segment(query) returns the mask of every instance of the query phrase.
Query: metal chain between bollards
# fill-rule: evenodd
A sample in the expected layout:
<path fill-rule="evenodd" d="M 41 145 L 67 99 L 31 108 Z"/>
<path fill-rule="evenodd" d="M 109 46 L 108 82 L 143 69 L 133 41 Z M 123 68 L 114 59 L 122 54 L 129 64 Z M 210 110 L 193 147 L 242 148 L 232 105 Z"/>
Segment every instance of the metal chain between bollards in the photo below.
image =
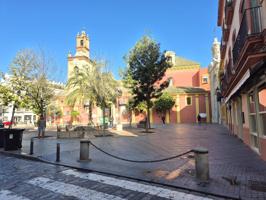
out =
<path fill-rule="evenodd" d="M 125 161 L 129 162 L 140 163 L 150 163 L 161 162 L 174 159 L 185 155 L 190 153 L 194 151 L 192 150 L 190 150 L 180 154 L 173 156 L 161 159 L 155 160 L 133 160 L 124 158 L 114 155 L 111 154 L 105 151 L 98 147 L 90 141 L 90 144 L 98 150 L 103 153 L 114 158 Z"/>

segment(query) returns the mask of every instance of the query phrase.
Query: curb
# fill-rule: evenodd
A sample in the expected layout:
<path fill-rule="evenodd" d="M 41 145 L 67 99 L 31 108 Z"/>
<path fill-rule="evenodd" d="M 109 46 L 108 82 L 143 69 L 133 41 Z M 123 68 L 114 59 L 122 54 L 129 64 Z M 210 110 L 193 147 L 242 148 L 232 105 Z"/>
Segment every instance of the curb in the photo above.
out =
<path fill-rule="evenodd" d="M 158 185 L 170 188 L 179 189 L 190 192 L 192 192 L 200 194 L 207 196 L 211 196 L 221 198 L 236 200 L 240 200 L 242 198 L 223 195 L 217 194 L 210 192 L 206 192 L 188 188 L 180 186 L 176 186 L 165 183 L 160 183 L 150 180 L 144 180 L 139 178 L 135 178 L 123 175 L 116 174 L 108 172 L 101 171 L 78 167 L 70 165 L 65 163 L 45 160 L 40 157 L 33 156 L 26 154 L 21 154 L 9 152 L 1 150 L 0 149 L 0 154 L 1 154 L 21 159 L 30 160 L 36 162 L 41 162 L 46 164 L 50 164 L 65 167 L 75 169 L 84 172 L 94 172 L 107 175 L 128 179 L 136 181 L 140 181 L 144 183 L 155 184 L 153 185 Z"/>

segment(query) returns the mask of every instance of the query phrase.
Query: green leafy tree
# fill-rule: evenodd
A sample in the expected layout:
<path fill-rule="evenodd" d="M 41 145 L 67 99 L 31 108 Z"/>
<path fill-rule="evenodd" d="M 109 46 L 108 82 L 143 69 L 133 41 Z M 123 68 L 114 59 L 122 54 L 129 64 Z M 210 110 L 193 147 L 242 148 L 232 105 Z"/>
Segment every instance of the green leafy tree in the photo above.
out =
<path fill-rule="evenodd" d="M 71 116 L 74 122 L 75 121 L 76 121 L 77 118 L 80 114 L 78 111 L 74 110 L 71 111 Z"/>
<path fill-rule="evenodd" d="M 13 106 L 11 119 L 11 123 L 9 127 L 10 128 L 12 127 L 14 119 L 14 116 L 16 108 L 23 107 L 29 107 L 29 100 L 30 100 L 26 95 L 26 90 L 30 85 L 31 77 L 35 74 L 36 58 L 32 51 L 30 50 L 23 50 L 18 52 L 16 56 L 12 62 L 9 68 L 9 75 L 3 75 L 2 73 L 2 77 L 4 81 L 3 84 L 2 84 L 6 93 L 10 95 L 3 97 L 4 101 L 3 99 L 5 105 L 12 104 Z"/>
<path fill-rule="evenodd" d="M 50 116 L 54 118 L 54 122 L 57 118 L 61 118 L 63 115 L 63 113 L 60 107 L 58 106 L 56 106 L 52 104 L 50 104 L 47 108 L 47 115 Z"/>
<path fill-rule="evenodd" d="M 11 121 L 13 123 L 14 117 L 15 109 L 20 107 L 29 108 L 39 115 L 45 115 L 45 110 L 47 106 L 52 98 L 54 93 L 50 83 L 47 79 L 49 64 L 50 60 L 42 53 L 38 53 L 30 49 L 23 49 L 17 53 L 11 64 L 9 68 L 9 75 L 3 75 L 4 83 L 3 83 L 8 91 L 7 93 L 13 95 L 9 95 L 4 101 L 6 105 L 12 103 L 13 107 Z M 12 123 L 10 127 L 11 129 Z"/>
<path fill-rule="evenodd" d="M 38 115 L 42 115 L 44 116 L 46 115 L 45 111 L 46 112 L 48 106 L 51 102 L 51 101 L 54 96 L 54 90 L 53 86 L 47 79 L 44 74 L 43 75 L 33 80 L 32 81 L 30 85 L 27 89 L 27 95 L 29 99 L 30 97 L 29 105 L 32 111 Z"/>
<path fill-rule="evenodd" d="M 129 99 L 126 105 L 126 109 L 129 115 L 130 128 L 132 125 L 132 114 L 135 110 L 135 103 L 133 99 Z"/>
<path fill-rule="evenodd" d="M 79 69 L 75 69 L 74 73 L 68 80 L 66 88 L 68 92 L 67 95 L 66 100 L 67 104 L 73 107 L 76 105 L 84 105 L 88 103 L 89 109 L 89 113 L 88 118 L 89 116 L 89 122 L 92 122 L 92 108 L 95 101 L 95 94 L 93 94 L 92 89 L 92 85 L 95 81 L 95 78 L 93 73 L 91 73 L 96 63 L 92 63 L 92 66 L 90 66 L 86 65 Z"/>
<path fill-rule="evenodd" d="M 156 100 L 155 99 L 154 106 L 154 107 L 156 111 L 161 117 L 165 117 L 166 113 L 170 111 L 173 106 L 174 106 L 175 102 L 172 96 L 171 95 L 167 93 L 163 93 L 163 95 Z"/>
<path fill-rule="evenodd" d="M 8 106 L 10 102 L 13 102 L 15 97 L 10 88 L 6 85 L 2 83 L 0 85 L 0 105 L 3 106 Z"/>
<path fill-rule="evenodd" d="M 160 82 L 164 75 L 166 70 L 171 66 L 167 61 L 167 59 L 164 54 L 160 52 L 160 45 L 148 36 L 144 36 L 144 37 L 140 39 L 129 53 L 126 58 L 128 66 L 124 77 L 122 78 L 127 81 L 129 84 L 128 88 L 130 88 L 132 94 L 136 105 L 141 102 L 145 102 L 147 109 L 147 121 L 146 130 L 148 133 L 148 128 L 150 128 L 150 108 L 153 106 L 152 99 L 157 98 L 162 94 L 162 90 L 168 86 L 168 81 Z"/>
<path fill-rule="evenodd" d="M 98 71 L 95 75 L 96 80 L 94 83 L 93 88 L 93 92 L 95 95 L 97 103 L 98 106 L 101 107 L 103 114 L 103 123 L 105 123 L 105 108 L 109 107 L 112 104 L 110 103 L 115 103 L 116 99 L 120 94 L 120 92 L 118 88 L 117 90 L 118 84 L 118 83 L 110 72 L 106 71 L 105 65 L 101 65 L 101 67 L 98 67 L 97 71 Z"/>

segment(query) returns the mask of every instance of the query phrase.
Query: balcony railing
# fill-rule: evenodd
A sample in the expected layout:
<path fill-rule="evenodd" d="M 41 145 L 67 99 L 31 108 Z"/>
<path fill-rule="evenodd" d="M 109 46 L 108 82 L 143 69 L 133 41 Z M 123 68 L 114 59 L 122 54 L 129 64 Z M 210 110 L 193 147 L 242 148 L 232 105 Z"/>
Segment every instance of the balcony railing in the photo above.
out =
<path fill-rule="evenodd" d="M 223 32 L 222 37 L 222 38 L 226 43 L 228 41 L 229 37 L 230 30 L 230 26 L 228 26 L 224 25 L 223 27 L 222 34 Z"/>
<path fill-rule="evenodd" d="M 222 40 L 220 48 L 221 55 L 221 58 L 224 58 L 225 57 L 226 49 L 226 43 L 223 39 L 222 37 L 221 42 Z"/>
<path fill-rule="evenodd" d="M 226 0 L 225 9 L 225 24 L 227 25 L 231 25 L 233 17 L 234 10 L 233 6 L 234 8 L 234 0 Z"/>
<path fill-rule="evenodd" d="M 253 7 L 255 8 L 250 8 L 245 10 L 240 26 L 240 27 L 235 43 L 233 49 L 233 62 L 235 65 L 238 61 L 242 48 L 243 48 L 248 37 L 256 35 L 262 32 L 262 28 L 260 8 L 261 7 Z"/>

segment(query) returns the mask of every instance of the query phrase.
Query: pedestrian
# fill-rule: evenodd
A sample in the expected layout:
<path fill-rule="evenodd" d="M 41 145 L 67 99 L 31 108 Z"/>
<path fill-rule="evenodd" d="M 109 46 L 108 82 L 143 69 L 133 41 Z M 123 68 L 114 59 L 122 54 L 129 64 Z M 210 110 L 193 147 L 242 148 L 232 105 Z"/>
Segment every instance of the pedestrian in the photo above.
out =
<path fill-rule="evenodd" d="M 46 126 L 46 122 L 42 114 L 40 117 L 41 118 L 39 118 L 37 123 L 38 127 L 38 138 L 42 138 L 40 137 L 44 138 L 45 130 Z"/>
<path fill-rule="evenodd" d="M 199 124 L 201 124 L 201 118 L 200 114 L 198 114 L 197 119 Z"/>
<path fill-rule="evenodd" d="M 165 124 L 165 118 L 164 114 L 161 118 L 163 123 L 164 126 Z"/>

